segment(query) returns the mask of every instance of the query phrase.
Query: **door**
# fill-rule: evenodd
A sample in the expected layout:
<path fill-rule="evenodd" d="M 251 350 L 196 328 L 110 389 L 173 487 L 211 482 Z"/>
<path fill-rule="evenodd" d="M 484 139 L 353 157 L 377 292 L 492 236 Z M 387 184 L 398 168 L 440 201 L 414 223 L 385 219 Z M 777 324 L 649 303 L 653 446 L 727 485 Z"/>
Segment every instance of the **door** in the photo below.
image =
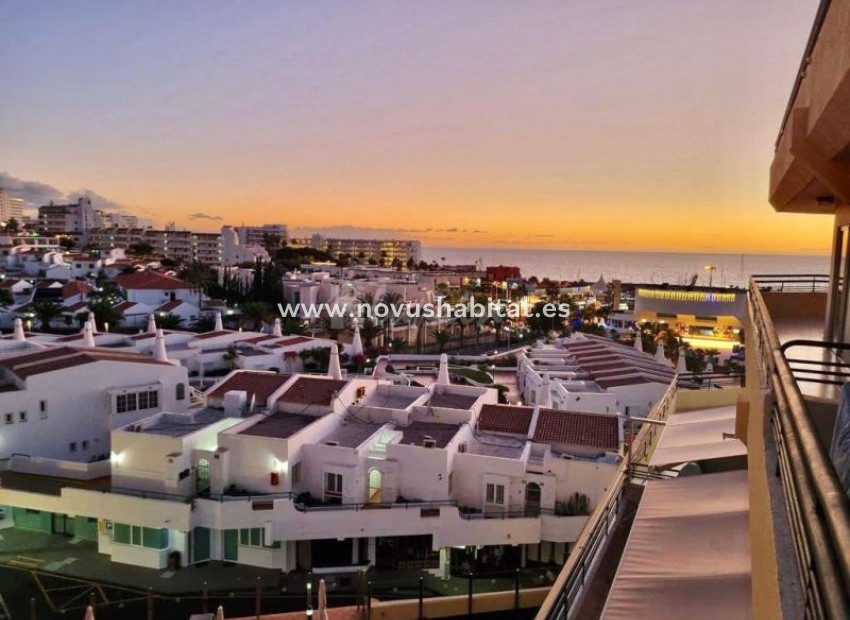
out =
<path fill-rule="evenodd" d="M 210 554 L 211 540 L 209 528 L 201 527 L 197 527 L 192 530 L 190 538 L 190 562 L 195 563 L 205 561 L 210 559 Z"/>
<path fill-rule="evenodd" d="M 238 549 L 239 531 L 234 529 L 232 530 L 225 530 L 223 534 L 223 561 L 237 561 L 238 557 Z"/>
<path fill-rule="evenodd" d="M 368 496 L 367 501 L 370 503 L 380 503 L 382 500 L 382 474 L 380 470 L 376 469 L 370 469 L 368 476 Z"/>
<path fill-rule="evenodd" d="M 539 516 L 540 512 L 541 498 L 541 489 L 538 483 L 531 482 L 526 485 L 525 494 L 525 515 L 531 517 Z"/>
<path fill-rule="evenodd" d="M 196 494 L 203 494 L 208 492 L 210 488 L 210 462 L 206 459 L 199 459 L 199 460 L 196 466 Z"/>
<path fill-rule="evenodd" d="M 74 536 L 74 525 L 75 519 L 65 514 L 52 513 L 52 533 L 60 534 L 72 537 Z"/>

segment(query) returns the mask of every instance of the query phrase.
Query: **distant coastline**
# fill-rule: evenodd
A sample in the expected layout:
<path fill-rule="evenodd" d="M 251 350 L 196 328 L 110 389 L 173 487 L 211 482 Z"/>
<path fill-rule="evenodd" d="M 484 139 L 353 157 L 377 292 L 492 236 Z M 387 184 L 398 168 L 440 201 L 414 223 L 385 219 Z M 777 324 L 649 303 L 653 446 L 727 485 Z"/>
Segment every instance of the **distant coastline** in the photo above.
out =
<path fill-rule="evenodd" d="M 512 265 L 520 267 L 524 277 L 536 276 L 567 280 L 584 280 L 595 281 L 601 276 L 608 280 L 617 278 L 629 282 L 686 284 L 697 274 L 699 284 L 707 284 L 710 278 L 715 286 L 745 286 L 751 274 L 827 274 L 829 269 L 829 255 L 708 252 L 685 252 L 526 249 L 496 248 L 447 248 L 423 247 L 422 253 L 425 260 L 448 264 L 472 264 L 480 260 L 486 265 Z"/>

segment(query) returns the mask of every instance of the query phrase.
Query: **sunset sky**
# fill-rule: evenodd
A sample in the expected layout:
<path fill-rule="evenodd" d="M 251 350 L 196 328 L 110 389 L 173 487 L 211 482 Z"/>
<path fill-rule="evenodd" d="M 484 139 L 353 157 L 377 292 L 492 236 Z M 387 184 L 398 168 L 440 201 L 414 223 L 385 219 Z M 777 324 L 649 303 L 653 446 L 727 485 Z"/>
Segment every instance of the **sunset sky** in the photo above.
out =
<path fill-rule="evenodd" d="M 765 199 L 772 149 L 817 5 L 817 0 L 500 0 L 168 2 L 39 2 L 6 0 L 0 6 L 1 37 L 0 183 L 32 202 L 87 190 L 128 211 L 194 229 L 215 229 L 223 224 L 285 222 L 298 233 L 415 237 L 432 246 L 586 248 L 816 252 L 828 249 L 829 218 L 775 214 Z"/>

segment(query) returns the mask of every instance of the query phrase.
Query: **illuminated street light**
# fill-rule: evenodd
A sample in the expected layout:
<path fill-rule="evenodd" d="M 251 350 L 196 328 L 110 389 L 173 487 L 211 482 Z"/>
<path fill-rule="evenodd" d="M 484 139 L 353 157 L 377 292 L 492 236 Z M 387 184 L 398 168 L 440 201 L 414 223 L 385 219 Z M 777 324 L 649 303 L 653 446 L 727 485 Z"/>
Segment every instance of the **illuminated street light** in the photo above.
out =
<path fill-rule="evenodd" d="M 713 279 L 713 274 L 715 270 L 716 272 L 716 266 L 712 265 L 707 265 L 703 268 L 709 272 L 709 287 L 713 286 L 712 285 Z"/>

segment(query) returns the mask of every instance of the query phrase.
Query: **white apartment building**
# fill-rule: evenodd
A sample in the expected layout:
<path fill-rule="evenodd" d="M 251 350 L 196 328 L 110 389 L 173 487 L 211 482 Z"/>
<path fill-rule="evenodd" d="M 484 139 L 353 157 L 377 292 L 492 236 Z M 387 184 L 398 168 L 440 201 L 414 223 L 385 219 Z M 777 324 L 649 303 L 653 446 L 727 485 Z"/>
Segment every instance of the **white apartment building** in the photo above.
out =
<path fill-rule="evenodd" d="M 146 228 L 97 228 L 89 231 L 88 242 L 99 250 L 108 250 L 114 248 L 126 249 L 132 244 L 147 244 L 151 246 L 153 254 L 185 262 L 197 261 L 210 265 L 221 265 L 223 258 L 222 238 L 220 233 L 211 233 L 175 230 L 171 229 L 157 230 Z"/>
<path fill-rule="evenodd" d="M 51 204 L 39 207 L 38 212 L 38 225 L 39 231 L 45 234 L 72 233 L 77 233 L 85 236 L 88 231 L 96 226 L 97 220 L 95 210 L 92 205 L 91 199 L 87 197 L 80 197 L 77 202 L 64 205 Z"/>
<path fill-rule="evenodd" d="M 0 222 L 8 222 L 10 219 L 14 219 L 21 223 L 23 216 L 23 199 L 12 195 L 2 188 L 0 188 Z"/>
<path fill-rule="evenodd" d="M 319 573 L 370 567 L 428 570 L 443 576 L 464 571 L 561 564 L 622 460 L 622 417 L 496 404 L 496 390 L 448 384 L 445 358 L 438 383 L 430 387 L 398 386 L 372 378 L 287 374 L 236 370 L 207 390 L 205 401 L 188 413 L 159 412 L 111 430 L 110 481 L 94 480 L 94 467 L 72 470 L 56 460 L 15 458 L 0 476 L 0 505 L 9 506 L 16 526 L 49 532 L 53 514 L 72 515 L 80 536 L 116 561 L 161 569 L 175 550 L 184 565 L 214 559 L 287 570 L 304 569 Z M 54 479 L 49 491 L 38 471 L 75 478 L 66 484 Z"/>
<path fill-rule="evenodd" d="M 286 224 L 263 224 L 265 225 L 251 226 L 242 225 L 233 227 L 237 234 L 241 245 L 254 245 L 266 247 L 266 242 L 269 237 L 274 237 L 280 240 L 281 244 L 288 240 L 288 228 Z M 265 248 L 271 250 L 276 249 L 272 247 Z"/>
<path fill-rule="evenodd" d="M 367 261 L 373 260 L 380 264 L 389 266 L 397 258 L 404 266 L 411 258 L 418 263 L 421 259 L 421 242 L 417 240 L 337 238 L 330 238 L 317 234 L 311 237 L 311 247 L 326 252 L 335 257 L 345 254 Z"/>
<path fill-rule="evenodd" d="M 251 242 L 243 241 L 249 235 L 240 235 L 238 230 L 230 226 L 226 226 L 221 229 L 222 249 L 222 261 L 225 266 L 232 265 L 237 265 L 245 263 L 267 262 L 271 259 L 268 251 L 260 244 Z"/>

